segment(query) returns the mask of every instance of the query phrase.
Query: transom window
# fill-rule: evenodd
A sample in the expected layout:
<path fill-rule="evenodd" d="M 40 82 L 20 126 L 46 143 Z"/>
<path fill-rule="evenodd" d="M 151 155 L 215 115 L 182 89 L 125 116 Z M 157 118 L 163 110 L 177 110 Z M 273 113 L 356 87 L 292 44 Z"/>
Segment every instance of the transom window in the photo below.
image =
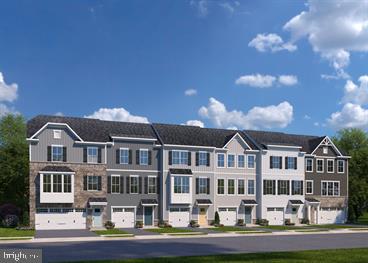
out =
<path fill-rule="evenodd" d="M 234 195 L 235 193 L 235 180 L 233 179 L 228 179 L 228 195 Z"/>
<path fill-rule="evenodd" d="M 338 173 L 344 173 L 344 171 L 345 161 L 343 160 L 339 160 L 337 161 L 338 167 Z"/>
<path fill-rule="evenodd" d="M 275 187 L 275 180 L 263 180 L 263 194 L 266 195 L 274 195 L 276 194 Z"/>
<path fill-rule="evenodd" d="M 306 161 L 306 171 L 309 172 L 313 172 L 313 159 L 309 158 L 307 158 Z"/>
<path fill-rule="evenodd" d="M 254 195 L 255 193 L 255 181 L 253 179 L 249 179 L 251 180 L 248 180 L 248 195 Z"/>
<path fill-rule="evenodd" d="M 255 167 L 255 155 L 247 155 L 247 167 L 250 169 L 254 169 Z"/>
<path fill-rule="evenodd" d="M 336 181 L 322 181 L 321 195 L 324 196 L 339 196 L 340 194 L 340 182 Z"/>
<path fill-rule="evenodd" d="M 148 149 L 140 149 L 139 160 L 139 164 L 142 165 L 148 165 L 149 161 L 148 160 Z"/>
<path fill-rule="evenodd" d="M 243 179 L 238 179 L 238 195 L 244 195 L 245 193 L 245 180 Z"/>
<path fill-rule="evenodd" d="M 228 154 L 227 159 L 228 157 L 228 167 L 235 167 L 235 155 L 233 154 Z"/>
<path fill-rule="evenodd" d="M 188 151 L 172 151 L 172 164 L 177 165 L 188 165 Z"/>
<path fill-rule="evenodd" d="M 139 177 L 137 176 L 130 176 L 130 193 L 134 194 L 138 194 L 139 190 Z"/>
<path fill-rule="evenodd" d="M 278 195 L 289 195 L 290 193 L 290 181 L 288 180 L 278 180 Z"/>
<path fill-rule="evenodd" d="M 148 194 L 156 194 L 157 190 L 157 178 L 154 176 L 149 176 L 148 179 Z"/>
<path fill-rule="evenodd" d="M 98 191 L 98 176 L 94 176 L 94 175 L 92 176 L 87 176 L 87 190 L 90 191 Z"/>
<path fill-rule="evenodd" d="M 190 192 L 189 181 L 190 181 L 188 176 L 175 176 L 174 179 L 174 193 L 178 193 L 179 194 L 183 193 L 187 194 Z"/>
<path fill-rule="evenodd" d="M 217 166 L 220 167 L 225 167 L 225 154 L 221 153 L 218 153 L 217 156 Z"/>
<path fill-rule="evenodd" d="M 324 170 L 324 160 L 322 159 L 317 159 L 316 163 L 317 165 L 317 172 L 323 172 Z"/>
<path fill-rule="evenodd" d="M 217 182 L 217 194 L 221 195 L 225 194 L 225 180 L 223 179 L 218 179 Z"/>
<path fill-rule="evenodd" d="M 282 167 L 282 157 L 280 156 L 271 156 L 270 159 L 270 168 L 273 169 L 281 169 Z"/>
<path fill-rule="evenodd" d="M 87 147 L 87 162 L 90 163 L 97 163 L 98 159 L 98 148 L 96 147 Z"/>
<path fill-rule="evenodd" d="M 303 195 L 303 181 L 297 180 L 293 180 L 292 183 L 292 195 Z"/>
<path fill-rule="evenodd" d="M 313 194 L 313 181 L 309 180 L 307 180 L 306 183 L 306 194 Z"/>
<path fill-rule="evenodd" d="M 116 176 L 111 176 L 111 193 L 120 193 L 120 176 L 114 175 Z"/>
<path fill-rule="evenodd" d="M 63 160 L 63 146 L 52 146 L 52 161 L 55 162 L 62 162 Z"/>
<path fill-rule="evenodd" d="M 334 160 L 332 159 L 328 159 L 327 162 L 327 172 L 332 173 L 334 172 Z"/>
<path fill-rule="evenodd" d="M 129 164 L 129 149 L 121 148 L 120 151 L 120 164 Z"/>
<path fill-rule="evenodd" d="M 199 152 L 198 155 L 198 164 L 201 166 L 207 166 L 207 152 Z"/>
<path fill-rule="evenodd" d="M 238 167 L 240 168 L 244 168 L 245 166 L 245 156 L 243 155 L 238 155 Z"/>
<path fill-rule="evenodd" d="M 208 182 L 207 178 L 199 178 L 198 183 L 199 181 L 199 194 L 207 194 L 208 188 L 209 187 L 207 183 Z"/>

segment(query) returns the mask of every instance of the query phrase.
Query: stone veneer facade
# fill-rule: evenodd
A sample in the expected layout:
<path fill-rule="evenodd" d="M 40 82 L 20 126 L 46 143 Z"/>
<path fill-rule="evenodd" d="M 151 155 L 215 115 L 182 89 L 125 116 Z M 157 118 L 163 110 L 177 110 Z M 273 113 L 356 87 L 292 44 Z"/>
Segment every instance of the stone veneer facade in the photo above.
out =
<path fill-rule="evenodd" d="M 58 164 L 47 162 L 30 162 L 29 190 L 30 196 L 29 195 L 30 217 L 30 226 L 35 227 L 35 214 L 37 208 L 69 208 L 87 208 L 87 227 L 91 227 L 91 211 L 88 207 L 88 199 L 92 197 L 106 197 L 107 193 L 107 187 L 106 164 L 87 164 L 65 163 Z M 43 169 L 46 166 L 66 166 L 75 172 L 74 179 L 74 204 L 68 204 L 58 203 L 50 204 L 42 204 L 39 202 L 40 194 L 40 180 L 39 171 Z M 102 176 L 102 180 L 101 191 L 95 191 L 91 192 L 83 190 L 83 176 L 87 175 L 95 175 Z M 103 223 L 107 220 L 106 206 L 104 207 L 102 215 Z"/>

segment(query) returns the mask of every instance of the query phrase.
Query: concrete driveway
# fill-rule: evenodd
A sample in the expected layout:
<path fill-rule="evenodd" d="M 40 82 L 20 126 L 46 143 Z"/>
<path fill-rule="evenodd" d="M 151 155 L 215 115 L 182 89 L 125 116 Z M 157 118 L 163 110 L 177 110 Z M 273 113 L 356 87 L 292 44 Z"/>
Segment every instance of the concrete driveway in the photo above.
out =
<path fill-rule="evenodd" d="M 71 230 L 38 230 L 36 231 L 35 238 L 61 238 L 80 237 L 90 237 L 99 236 L 96 234 L 86 229 L 75 229 Z"/>

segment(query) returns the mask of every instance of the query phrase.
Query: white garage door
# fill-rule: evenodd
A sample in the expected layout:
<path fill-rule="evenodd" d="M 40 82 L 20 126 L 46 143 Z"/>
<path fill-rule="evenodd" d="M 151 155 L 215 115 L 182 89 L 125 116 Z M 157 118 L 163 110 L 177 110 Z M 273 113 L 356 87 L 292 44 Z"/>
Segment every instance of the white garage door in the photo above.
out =
<path fill-rule="evenodd" d="M 135 209 L 133 208 L 122 208 L 118 207 L 120 208 L 113 208 L 112 211 L 112 219 L 111 221 L 115 223 L 115 227 L 118 228 L 133 228 L 135 225 Z"/>
<path fill-rule="evenodd" d="M 189 225 L 190 217 L 190 212 L 189 208 L 170 208 L 169 217 L 169 224 L 173 226 L 174 227 L 186 227 Z"/>
<path fill-rule="evenodd" d="M 59 209 L 37 209 L 35 216 L 35 230 L 52 230 L 73 229 L 86 229 L 86 213 L 85 209 L 73 209 L 67 208 L 63 209 L 57 208 Z"/>
<path fill-rule="evenodd" d="M 344 210 L 337 208 L 321 208 L 319 212 L 319 224 L 340 224 L 345 223 L 345 215 Z"/>
<path fill-rule="evenodd" d="M 236 208 L 219 208 L 218 211 L 219 211 L 220 223 L 226 226 L 232 226 L 236 225 L 237 221 L 237 213 Z"/>
<path fill-rule="evenodd" d="M 269 225 L 283 225 L 284 223 L 284 209 L 282 208 L 267 208 L 267 215 L 266 219 L 269 221 Z"/>

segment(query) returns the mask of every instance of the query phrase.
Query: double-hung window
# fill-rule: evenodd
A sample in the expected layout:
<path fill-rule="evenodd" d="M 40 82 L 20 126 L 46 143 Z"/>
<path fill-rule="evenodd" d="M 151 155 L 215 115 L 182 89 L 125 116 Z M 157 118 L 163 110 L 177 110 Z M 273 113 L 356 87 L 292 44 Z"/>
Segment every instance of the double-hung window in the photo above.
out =
<path fill-rule="evenodd" d="M 207 184 L 208 181 L 207 178 L 200 178 L 198 179 L 199 187 L 198 185 L 199 194 L 207 194 L 208 188 L 209 186 Z"/>
<path fill-rule="evenodd" d="M 98 189 L 98 176 L 87 176 L 87 190 L 90 191 L 97 191 Z"/>
<path fill-rule="evenodd" d="M 328 159 L 327 162 L 327 172 L 330 173 L 334 173 L 334 160 L 332 159 Z"/>
<path fill-rule="evenodd" d="M 225 193 L 225 180 L 223 179 L 218 179 L 217 182 L 217 194 L 220 195 L 224 195 Z"/>
<path fill-rule="evenodd" d="M 292 180 L 292 195 L 303 195 L 303 181 L 297 180 Z"/>
<path fill-rule="evenodd" d="M 340 194 L 340 182 L 336 181 L 322 181 L 321 186 L 321 195 L 324 196 L 339 196 Z"/>
<path fill-rule="evenodd" d="M 274 195 L 276 194 L 275 187 L 275 180 L 263 180 L 263 194 L 266 195 Z"/>
<path fill-rule="evenodd" d="M 340 173 L 344 173 L 345 167 L 345 161 L 343 160 L 338 160 L 337 163 L 338 167 L 336 168 L 338 169 L 337 172 Z"/>
<path fill-rule="evenodd" d="M 63 146 L 52 146 L 52 161 L 55 162 L 62 162 L 63 160 Z"/>
<path fill-rule="evenodd" d="M 120 176 L 116 175 L 112 175 L 111 178 L 111 193 L 120 193 Z"/>
<path fill-rule="evenodd" d="M 306 183 L 306 194 L 313 194 L 313 181 L 311 180 L 307 180 Z"/>
<path fill-rule="evenodd" d="M 43 174 L 42 181 L 42 192 L 47 193 L 71 193 L 72 191 L 72 175 L 70 174 Z"/>
<path fill-rule="evenodd" d="M 157 192 L 157 177 L 155 176 L 148 176 L 148 194 L 156 194 Z"/>
<path fill-rule="evenodd" d="M 235 193 L 235 179 L 228 179 L 228 189 L 227 194 L 230 195 L 234 195 Z"/>
<path fill-rule="evenodd" d="M 133 194 L 138 194 L 139 192 L 139 176 L 130 176 L 130 193 Z"/>
<path fill-rule="evenodd" d="M 247 155 L 247 168 L 250 169 L 254 169 L 255 167 L 255 155 Z"/>
<path fill-rule="evenodd" d="M 50 193 L 52 188 L 51 183 L 51 176 L 53 175 L 49 174 L 44 174 L 43 177 L 43 192 Z"/>
<path fill-rule="evenodd" d="M 286 159 L 286 167 L 284 168 L 289 169 L 297 169 L 297 158 L 295 157 L 285 157 Z"/>
<path fill-rule="evenodd" d="M 233 154 L 228 154 L 227 159 L 228 159 L 228 163 L 227 167 L 232 168 L 230 167 L 235 167 L 235 155 Z"/>
<path fill-rule="evenodd" d="M 62 192 L 62 174 L 53 174 L 53 192 L 59 193 Z"/>
<path fill-rule="evenodd" d="M 243 179 L 238 179 L 238 195 L 244 195 L 245 193 L 245 180 Z"/>
<path fill-rule="evenodd" d="M 149 159 L 148 154 L 149 156 L 148 151 L 148 149 L 140 149 L 139 152 L 139 164 L 142 165 L 148 165 L 149 161 L 147 160 Z"/>
<path fill-rule="evenodd" d="M 309 172 L 313 172 L 313 159 L 311 158 L 306 158 L 306 171 Z"/>
<path fill-rule="evenodd" d="M 87 147 L 87 162 L 90 163 L 97 163 L 98 161 L 98 148 L 96 147 Z"/>
<path fill-rule="evenodd" d="M 72 175 L 70 174 L 65 174 L 63 175 L 64 179 L 64 193 L 71 193 L 72 191 Z"/>
<path fill-rule="evenodd" d="M 223 153 L 218 153 L 217 156 L 217 167 L 220 167 L 221 168 L 225 167 L 225 154 Z"/>
<path fill-rule="evenodd" d="M 255 180 L 251 179 L 249 179 L 247 184 L 248 188 L 248 195 L 254 195 L 255 193 Z"/>
<path fill-rule="evenodd" d="M 207 152 L 199 152 L 198 155 L 198 162 L 199 166 L 207 166 Z"/>
<path fill-rule="evenodd" d="M 238 155 L 238 168 L 244 168 L 245 166 L 245 156 L 243 155 Z"/>
<path fill-rule="evenodd" d="M 289 195 L 290 193 L 290 181 L 288 180 L 279 180 L 277 181 L 278 187 L 278 195 Z"/>
<path fill-rule="evenodd" d="M 120 164 L 129 164 L 129 151 L 130 153 L 129 149 L 125 148 L 120 148 Z"/>
<path fill-rule="evenodd" d="M 188 151 L 172 151 L 172 164 L 177 165 L 188 165 Z"/>
<path fill-rule="evenodd" d="M 317 159 L 316 162 L 316 169 L 318 173 L 323 173 L 324 171 L 324 160 L 322 159 Z"/>
<path fill-rule="evenodd" d="M 280 156 L 271 156 L 270 159 L 270 168 L 273 169 L 281 169 L 282 167 L 282 157 Z"/>
<path fill-rule="evenodd" d="M 175 176 L 174 179 L 174 193 L 179 194 L 189 194 L 190 190 L 189 183 L 189 177 L 187 176 Z"/>

